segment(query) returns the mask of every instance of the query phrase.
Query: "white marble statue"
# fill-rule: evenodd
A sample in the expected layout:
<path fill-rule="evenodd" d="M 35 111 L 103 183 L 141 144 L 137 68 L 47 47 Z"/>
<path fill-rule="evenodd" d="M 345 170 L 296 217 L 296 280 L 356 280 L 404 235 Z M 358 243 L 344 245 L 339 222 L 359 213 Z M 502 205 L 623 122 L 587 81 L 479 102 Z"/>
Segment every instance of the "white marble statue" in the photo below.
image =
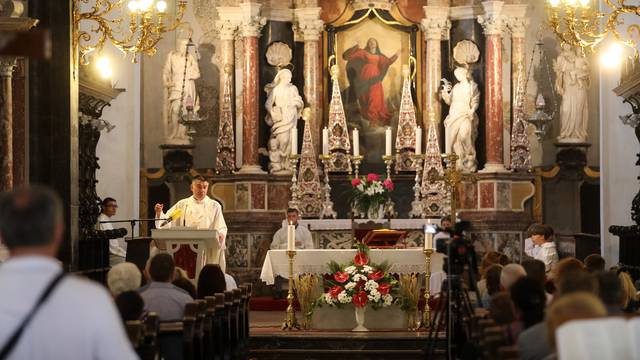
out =
<path fill-rule="evenodd" d="M 190 140 L 187 134 L 187 128 L 179 122 L 180 116 L 180 107 L 182 106 L 182 113 L 187 114 L 187 107 L 192 107 L 196 115 L 199 110 L 199 99 L 197 94 L 195 80 L 200 78 L 200 73 L 196 59 L 190 51 L 187 54 L 187 49 L 188 39 L 179 39 L 176 50 L 172 50 L 168 55 L 163 70 L 162 76 L 164 88 L 163 121 L 167 143 L 172 144 L 189 144 Z M 183 84 L 184 86 L 184 95 L 182 95 Z M 186 62 L 186 72 L 185 69 L 185 60 Z M 182 96 L 182 104 L 180 102 Z"/>
<path fill-rule="evenodd" d="M 562 100 L 560 108 L 560 120 L 561 126 L 558 141 L 566 143 L 582 143 L 587 141 L 588 113 L 588 89 L 590 85 L 589 70 L 589 65 L 586 59 L 569 46 L 565 44 L 562 48 L 562 51 L 554 63 L 554 70 L 556 74 L 556 78 L 555 87 L 558 94 L 562 96 Z"/>
<path fill-rule="evenodd" d="M 459 157 L 458 164 L 458 168 L 464 171 L 471 172 L 475 172 L 477 168 L 475 142 L 478 135 L 478 127 L 479 119 L 476 113 L 479 106 L 480 94 L 478 86 L 473 80 L 468 70 L 463 67 L 459 67 L 453 72 L 458 82 L 454 87 L 446 79 L 442 79 L 443 83 L 441 91 L 441 95 L 446 104 L 450 105 L 449 113 L 444 122 L 445 128 L 445 143 L 446 153 L 455 152 Z"/>
<path fill-rule="evenodd" d="M 291 152 L 290 135 L 291 129 L 295 127 L 299 118 L 304 105 L 303 99 L 299 94 L 297 89 L 291 82 L 292 74 L 290 70 L 286 69 L 278 70 L 273 82 L 267 85 L 265 89 L 268 95 L 265 105 L 267 111 L 267 115 L 265 119 L 267 125 L 271 126 L 271 133 L 269 144 L 270 172 L 274 174 L 290 172 L 290 166 L 285 156 Z M 273 164 L 278 158 L 282 159 L 280 164 Z"/>

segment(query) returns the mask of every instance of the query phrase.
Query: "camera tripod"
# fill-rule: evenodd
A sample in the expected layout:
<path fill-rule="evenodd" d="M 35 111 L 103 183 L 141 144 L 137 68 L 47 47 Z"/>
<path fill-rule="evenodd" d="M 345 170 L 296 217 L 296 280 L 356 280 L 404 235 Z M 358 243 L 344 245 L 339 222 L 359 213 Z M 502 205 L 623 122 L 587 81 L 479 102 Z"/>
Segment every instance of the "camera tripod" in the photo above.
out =
<path fill-rule="evenodd" d="M 429 331 L 427 342 L 427 346 L 425 354 L 427 359 L 432 359 L 438 342 L 438 335 L 440 331 L 446 331 L 446 359 L 452 359 L 454 355 L 453 351 L 454 345 L 456 354 L 460 354 L 462 346 L 470 337 L 471 331 L 469 324 L 473 313 L 473 309 L 470 300 L 468 290 L 464 287 L 463 280 L 461 275 L 449 275 L 447 279 L 443 280 L 441 295 L 435 310 L 432 325 Z"/>

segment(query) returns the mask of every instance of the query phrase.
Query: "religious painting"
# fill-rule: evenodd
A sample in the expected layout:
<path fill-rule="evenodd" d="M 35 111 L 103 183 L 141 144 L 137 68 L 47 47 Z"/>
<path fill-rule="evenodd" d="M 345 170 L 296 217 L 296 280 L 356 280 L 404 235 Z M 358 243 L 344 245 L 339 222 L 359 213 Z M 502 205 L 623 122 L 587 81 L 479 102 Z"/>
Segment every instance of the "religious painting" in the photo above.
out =
<path fill-rule="evenodd" d="M 377 166 L 367 167 L 366 164 L 381 163 L 381 157 L 384 153 L 384 132 L 387 127 L 391 126 L 395 138 L 402 91 L 402 66 L 409 66 L 414 76 L 413 88 L 414 94 L 418 93 L 415 72 L 419 71 L 417 54 L 422 53 L 417 50 L 416 34 L 420 31 L 417 26 L 403 19 L 397 20 L 391 12 L 382 9 L 369 8 L 354 12 L 349 19 L 344 19 L 340 24 L 330 25 L 327 30 L 327 66 L 336 65 L 339 72 L 338 77 L 347 124 L 350 131 L 356 127 L 360 133 L 360 152 L 364 157 L 363 165 L 373 171 L 378 171 Z M 331 89 L 329 80 L 326 88 Z"/>

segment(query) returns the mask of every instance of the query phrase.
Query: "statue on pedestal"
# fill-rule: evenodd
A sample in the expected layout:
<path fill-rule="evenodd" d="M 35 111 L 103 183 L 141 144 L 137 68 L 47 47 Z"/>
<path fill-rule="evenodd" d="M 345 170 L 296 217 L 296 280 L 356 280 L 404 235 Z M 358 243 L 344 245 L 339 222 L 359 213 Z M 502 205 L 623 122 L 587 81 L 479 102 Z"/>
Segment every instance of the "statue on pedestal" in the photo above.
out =
<path fill-rule="evenodd" d="M 569 45 L 563 44 L 561 53 L 556 60 L 554 64 L 554 70 L 556 74 L 556 81 L 555 86 L 557 93 L 562 96 L 562 100 L 560 108 L 560 118 L 561 126 L 560 133 L 557 140 L 562 143 L 583 143 L 587 141 L 588 114 L 588 89 L 590 85 L 589 70 L 589 65 L 586 59 L 578 54 Z"/>
<path fill-rule="evenodd" d="M 265 107 L 267 111 L 267 115 L 265 121 L 271 128 L 271 134 L 268 147 L 270 162 L 269 168 L 271 174 L 285 174 L 290 173 L 290 167 L 286 157 L 291 151 L 290 137 L 291 129 L 295 127 L 299 118 L 304 105 L 303 99 L 299 94 L 297 88 L 291 83 L 292 75 L 291 71 L 287 69 L 280 69 L 276 75 L 273 82 L 264 87 L 268 95 Z"/>
<path fill-rule="evenodd" d="M 163 120 L 165 131 L 166 140 L 168 144 L 172 144 L 183 145 L 190 144 L 191 141 L 187 133 L 187 127 L 181 123 L 180 118 L 182 114 L 186 114 L 189 110 L 196 114 L 199 110 L 199 99 L 197 93 L 195 81 L 200 77 L 200 73 L 197 60 L 188 50 L 189 39 L 183 38 L 178 40 L 177 48 L 168 54 L 163 70 L 162 77 L 164 89 Z"/>
<path fill-rule="evenodd" d="M 479 119 L 476 113 L 479 106 L 480 94 L 478 86 L 473 80 L 467 68 L 463 67 L 459 67 L 455 69 L 454 74 L 459 83 L 452 87 L 451 83 L 445 79 L 442 79 L 443 83 L 441 91 L 441 95 L 446 104 L 450 105 L 449 113 L 444 121 L 445 129 L 445 143 L 446 153 L 455 152 L 459 157 L 457 164 L 458 168 L 468 172 L 475 172 L 477 168 L 477 164 L 475 142 L 478 135 L 478 127 Z"/>

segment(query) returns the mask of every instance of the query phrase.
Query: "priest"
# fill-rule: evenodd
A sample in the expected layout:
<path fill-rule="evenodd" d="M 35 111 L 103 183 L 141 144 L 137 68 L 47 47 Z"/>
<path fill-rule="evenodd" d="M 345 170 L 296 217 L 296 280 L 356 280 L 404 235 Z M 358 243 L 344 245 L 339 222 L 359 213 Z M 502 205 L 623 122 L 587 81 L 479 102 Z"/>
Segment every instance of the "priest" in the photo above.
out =
<path fill-rule="evenodd" d="M 214 259 L 212 254 L 207 254 L 207 263 L 218 263 L 224 272 L 226 268 L 225 252 L 226 246 L 225 242 L 227 231 L 227 227 L 222 212 L 222 206 L 216 201 L 207 196 L 209 183 L 203 176 L 197 175 L 192 179 L 190 189 L 193 195 L 179 201 L 165 213 L 163 211 L 164 204 L 156 204 L 155 207 L 156 228 L 165 229 L 177 226 L 191 227 L 199 229 L 210 229 L 218 231 L 218 241 L 220 249 L 220 254 L 218 259 Z"/>
<path fill-rule="evenodd" d="M 296 249 L 313 249 L 314 247 L 311 233 L 306 226 L 301 226 L 298 224 L 299 214 L 298 210 L 294 208 L 289 208 L 287 211 L 287 219 L 282 221 L 282 227 L 274 234 L 272 243 L 271 244 L 271 249 L 287 249 L 287 227 L 289 224 L 294 225 L 296 229 L 295 234 L 295 245 Z"/>

